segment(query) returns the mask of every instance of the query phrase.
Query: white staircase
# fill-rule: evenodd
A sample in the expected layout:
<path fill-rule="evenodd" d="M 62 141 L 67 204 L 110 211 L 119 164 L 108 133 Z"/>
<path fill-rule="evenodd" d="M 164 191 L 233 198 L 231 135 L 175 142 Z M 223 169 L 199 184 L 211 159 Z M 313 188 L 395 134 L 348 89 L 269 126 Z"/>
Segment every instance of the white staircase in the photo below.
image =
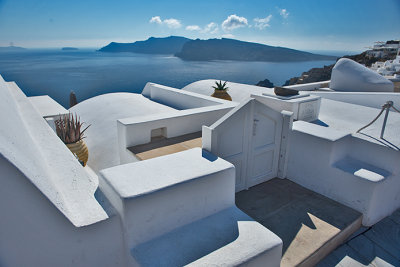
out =
<path fill-rule="evenodd" d="M 259 266 L 279 266 L 281 256 L 282 244 L 280 238 L 239 210 L 235 205 L 235 169 L 232 164 L 205 151 L 199 148 L 143 161 L 119 166 L 101 171 L 100 184 L 101 189 L 117 210 L 121 217 L 125 235 L 125 241 L 133 260 L 133 265 L 148 266 L 181 266 L 185 265 L 202 266 L 210 264 L 218 266 L 233 266 L 253 263 Z"/>

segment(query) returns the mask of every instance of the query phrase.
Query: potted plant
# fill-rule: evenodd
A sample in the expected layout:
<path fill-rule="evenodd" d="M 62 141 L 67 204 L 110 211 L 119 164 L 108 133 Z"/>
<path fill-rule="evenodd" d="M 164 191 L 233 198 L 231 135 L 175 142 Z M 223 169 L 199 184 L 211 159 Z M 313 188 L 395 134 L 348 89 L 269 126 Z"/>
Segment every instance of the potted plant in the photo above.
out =
<path fill-rule="evenodd" d="M 232 101 L 232 99 L 230 95 L 227 92 L 228 87 L 226 85 L 227 82 L 222 83 L 221 79 L 218 83 L 218 81 L 215 81 L 216 86 L 212 86 L 213 89 L 214 87 L 214 92 L 211 96 L 222 99 Z"/>
<path fill-rule="evenodd" d="M 86 145 L 83 140 L 84 136 L 83 134 L 90 125 L 81 131 L 83 123 L 80 122 L 80 118 L 76 115 L 69 113 L 62 116 L 55 121 L 56 131 L 58 136 L 66 145 L 75 156 L 76 156 L 83 166 L 86 166 L 88 159 L 88 149 Z"/>

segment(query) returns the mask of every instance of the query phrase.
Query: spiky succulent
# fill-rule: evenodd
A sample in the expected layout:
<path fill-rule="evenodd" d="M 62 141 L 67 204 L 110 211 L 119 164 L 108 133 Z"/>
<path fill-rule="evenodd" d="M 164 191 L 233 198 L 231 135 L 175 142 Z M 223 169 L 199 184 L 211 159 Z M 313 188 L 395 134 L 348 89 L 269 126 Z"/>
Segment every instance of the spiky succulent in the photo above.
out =
<path fill-rule="evenodd" d="M 215 88 L 213 89 L 221 91 L 225 91 L 229 88 L 226 85 L 227 82 L 226 81 L 223 83 L 222 83 L 221 79 L 218 83 L 218 81 L 215 81 L 216 86 L 212 86 L 212 88 Z"/>
<path fill-rule="evenodd" d="M 77 142 L 83 139 L 84 137 L 84 133 L 90 125 L 88 125 L 85 129 L 81 130 L 83 123 L 80 122 L 80 119 L 75 113 L 75 117 L 73 114 L 69 113 L 62 116 L 60 116 L 60 118 L 55 121 L 56 131 L 56 132 L 59 137 L 65 144 L 69 144 Z"/>

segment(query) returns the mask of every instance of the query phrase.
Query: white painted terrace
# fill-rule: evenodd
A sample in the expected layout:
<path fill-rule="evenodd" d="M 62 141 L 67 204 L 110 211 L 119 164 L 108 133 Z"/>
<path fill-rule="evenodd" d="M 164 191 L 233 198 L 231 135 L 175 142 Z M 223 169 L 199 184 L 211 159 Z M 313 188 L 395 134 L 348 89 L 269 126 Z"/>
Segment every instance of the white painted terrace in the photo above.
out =
<path fill-rule="evenodd" d="M 374 118 L 380 112 L 380 105 L 389 100 L 398 108 L 400 101 L 399 94 L 390 92 L 393 84 L 346 62 L 337 66 L 327 89 L 322 88 L 327 82 L 293 87 L 300 91 L 300 97 L 286 98 L 276 97 L 272 89 L 232 83 L 228 83 L 233 103 L 209 97 L 211 80 L 197 82 L 180 90 L 156 84 L 148 83 L 141 94 L 119 93 L 98 96 L 81 103 L 69 110 L 80 115 L 82 120 L 93 125 L 88 129 L 86 141 L 90 152 L 88 167 L 82 168 L 58 138 L 50 126 L 59 113 L 68 112 L 47 97 L 27 98 L 15 83 L 0 82 L 0 119 L 2 123 L 0 146 L 1 151 L 0 166 L 2 173 L 0 197 L 0 208 L 5 219 L 0 221 L 0 265 L 7 265 L 65 265 L 131 266 L 228 265 L 279 266 L 282 254 L 282 240 L 274 233 L 238 209 L 235 204 L 235 193 L 276 178 L 289 180 L 360 212 L 363 226 L 371 226 L 400 208 L 399 129 L 400 115 L 390 110 L 383 141 L 379 138 L 382 122 L 382 118 L 360 133 L 355 132 Z M 147 144 L 160 137 L 169 139 L 193 133 L 202 131 L 202 147 L 148 160 L 141 161 L 128 149 L 133 146 Z"/>

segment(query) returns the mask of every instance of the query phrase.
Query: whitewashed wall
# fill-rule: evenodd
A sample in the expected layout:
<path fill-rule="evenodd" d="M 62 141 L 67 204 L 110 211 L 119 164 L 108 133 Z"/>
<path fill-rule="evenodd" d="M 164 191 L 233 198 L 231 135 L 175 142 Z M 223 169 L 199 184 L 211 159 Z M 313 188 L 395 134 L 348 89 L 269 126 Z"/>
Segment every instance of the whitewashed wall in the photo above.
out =
<path fill-rule="evenodd" d="M 298 84 L 286 86 L 283 87 L 286 88 L 287 88 L 300 91 L 311 91 L 316 90 L 322 88 L 328 88 L 330 84 L 330 80 L 326 80 L 328 81 L 314 82 L 312 83 Z"/>
<path fill-rule="evenodd" d="M 382 105 L 386 103 L 386 101 L 393 101 L 396 108 L 400 109 L 400 93 L 391 93 L 383 92 L 379 93 L 373 92 L 361 92 L 363 93 L 357 92 L 310 92 L 310 94 L 319 96 L 323 98 L 354 104 L 381 109 Z"/>
<path fill-rule="evenodd" d="M 347 134 L 321 126 L 299 121 L 294 123 L 293 129 L 290 138 L 287 178 L 297 183 L 355 209 L 363 214 L 363 225 L 371 226 L 400 207 L 398 197 L 400 193 L 400 153 L 393 149 L 359 139 Z"/>
<path fill-rule="evenodd" d="M 124 254 L 127 250 L 123 246 L 122 231 L 118 216 L 112 215 L 109 219 L 84 227 L 75 227 L 19 170 L 0 155 L 1 182 L 0 191 L 0 209 L 1 213 L 0 224 L 0 266 L 126 266 L 128 257 Z"/>
<path fill-rule="evenodd" d="M 244 264 L 255 264 L 263 261 L 265 266 L 279 266 L 281 256 L 282 242 L 276 235 L 249 217 L 237 208 L 234 201 L 235 169 L 233 165 L 226 161 L 198 148 L 165 156 L 105 169 L 100 172 L 100 182 L 105 194 L 110 200 L 122 219 L 122 224 L 126 235 L 125 242 L 136 262 L 142 266 L 183 266 L 187 264 L 195 266 L 236 266 Z"/>
<path fill-rule="evenodd" d="M 153 83 L 147 83 L 145 87 L 142 92 L 142 95 L 146 96 L 152 100 L 169 106 L 178 109 L 188 109 L 197 108 L 216 105 L 220 104 L 229 103 L 229 101 L 224 100 L 215 98 L 208 96 L 169 87 Z"/>

